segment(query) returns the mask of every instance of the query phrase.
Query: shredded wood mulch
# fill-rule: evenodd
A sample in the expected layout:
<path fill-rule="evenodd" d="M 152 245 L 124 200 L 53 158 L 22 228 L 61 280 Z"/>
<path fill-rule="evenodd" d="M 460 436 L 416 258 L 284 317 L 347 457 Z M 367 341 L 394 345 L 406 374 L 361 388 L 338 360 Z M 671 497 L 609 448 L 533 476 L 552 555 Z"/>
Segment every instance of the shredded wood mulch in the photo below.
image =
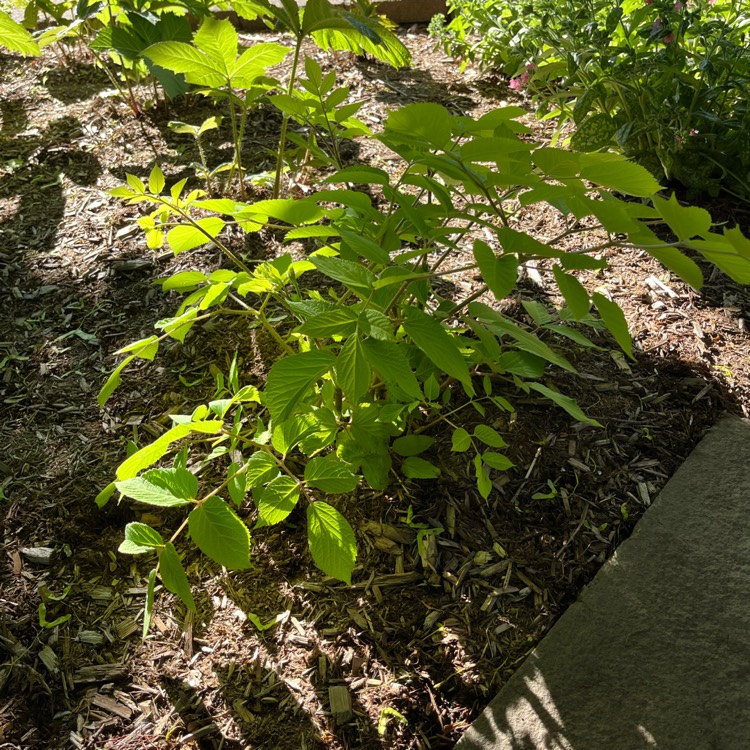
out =
<path fill-rule="evenodd" d="M 39 61 L 0 55 L 0 273 L 4 295 L 0 315 L 0 478 L 4 564 L 0 570 L 0 745 L 10 748 L 279 748 L 449 748 L 624 538 L 704 432 L 726 411 L 748 416 L 750 293 L 710 269 L 701 295 L 676 280 L 646 254 L 633 251 L 613 256 L 611 269 L 590 279 L 623 306 L 635 336 L 637 360 L 629 362 L 602 336 L 597 350 L 566 350 L 582 377 L 551 373 L 550 382 L 575 398 L 603 428 L 583 427 L 546 402 L 514 398 L 518 415 L 460 413 L 464 427 L 482 419 L 503 433 L 516 468 L 496 477 L 489 502 L 478 497 L 465 457 L 451 452 L 446 434 L 432 457 L 444 470 L 440 481 L 396 483 L 387 494 L 362 489 L 342 506 L 358 533 L 359 558 L 352 588 L 324 578 L 311 563 L 301 519 L 255 534 L 255 568 L 230 575 L 188 548 L 185 559 L 199 608 L 195 619 L 168 593 L 159 589 L 151 634 L 140 641 L 148 561 L 116 554 L 125 522 L 143 519 L 169 533 L 179 516 L 124 504 L 97 511 L 92 498 L 111 478 L 129 439 L 146 440 L 161 433 L 171 414 L 212 394 L 211 362 L 222 370 L 239 350 L 247 378 L 264 371 L 273 352 L 236 322 L 202 330 L 124 376 L 124 384 L 101 413 L 94 399 L 119 347 L 146 334 L 178 304 L 153 286 L 154 279 L 188 267 L 216 268 L 221 260 L 205 248 L 189 258 L 150 253 L 131 220 L 138 214 L 104 192 L 121 183 L 127 171 L 144 177 L 157 157 L 170 178 L 192 175 L 193 146 L 165 127 L 169 118 L 195 122 L 216 111 L 198 98 L 164 111 L 161 104 L 137 120 L 80 49 L 59 60 L 49 48 Z M 390 107 L 419 100 L 438 101 L 456 112 L 478 114 L 519 96 L 489 76 L 459 74 L 458 64 L 434 49 L 422 28 L 401 31 L 415 58 L 414 69 L 400 73 L 370 62 L 315 53 L 365 104 L 362 115 L 376 129 Z M 246 162 L 254 172 L 271 167 L 278 116 L 261 110 L 248 129 Z M 522 316 L 521 300 L 556 301 L 550 275 L 541 267 L 524 280 L 510 307 Z M 715 201 L 708 206 L 717 219 L 750 230 L 748 205 Z M 348 157 L 391 168 L 388 152 L 371 143 L 353 148 Z M 540 238 L 555 236 L 558 218 L 550 212 L 525 217 Z M 276 237 L 261 233 L 242 251 L 268 258 L 280 248 Z M 215 163 L 227 157 L 229 146 L 215 131 L 206 146 Z M 295 191 L 309 191 L 314 176 L 300 175 Z M 540 139 L 550 132 L 530 117 Z"/>

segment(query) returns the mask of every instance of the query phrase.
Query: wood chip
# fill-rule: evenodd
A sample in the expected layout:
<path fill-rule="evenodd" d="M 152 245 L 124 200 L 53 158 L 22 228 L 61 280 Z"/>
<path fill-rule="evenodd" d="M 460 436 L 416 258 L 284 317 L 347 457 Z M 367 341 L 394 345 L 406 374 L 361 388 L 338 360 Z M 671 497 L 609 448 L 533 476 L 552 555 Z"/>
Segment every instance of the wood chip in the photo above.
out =
<path fill-rule="evenodd" d="M 329 688 L 328 694 L 331 711 L 334 720 L 337 725 L 345 724 L 353 718 L 352 702 L 350 693 L 347 687 L 342 685 L 337 685 Z"/>
<path fill-rule="evenodd" d="M 102 664 L 100 665 L 90 665 L 82 667 L 75 672 L 74 677 L 74 683 L 80 683 L 114 681 L 127 677 L 127 669 L 121 664 Z"/>
<path fill-rule="evenodd" d="M 130 719 L 132 715 L 132 711 L 129 707 L 125 706 L 118 701 L 111 697 L 97 692 L 92 699 L 92 704 L 124 719 Z"/>

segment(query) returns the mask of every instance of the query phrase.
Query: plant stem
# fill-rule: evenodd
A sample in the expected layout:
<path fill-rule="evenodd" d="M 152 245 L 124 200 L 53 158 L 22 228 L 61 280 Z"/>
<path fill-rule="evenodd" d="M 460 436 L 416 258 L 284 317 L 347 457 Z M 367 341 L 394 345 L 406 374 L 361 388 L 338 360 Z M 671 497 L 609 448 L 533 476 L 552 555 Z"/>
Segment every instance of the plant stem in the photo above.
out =
<path fill-rule="evenodd" d="M 276 171 L 273 192 L 273 198 L 278 198 L 280 194 L 281 184 L 281 178 L 284 162 L 285 145 L 289 118 L 288 114 L 283 114 L 278 151 L 277 152 Z M 287 94 L 291 96 L 293 91 L 296 80 L 296 75 L 303 38 L 300 31 L 296 41 L 292 66 L 289 83 L 287 89 Z"/>

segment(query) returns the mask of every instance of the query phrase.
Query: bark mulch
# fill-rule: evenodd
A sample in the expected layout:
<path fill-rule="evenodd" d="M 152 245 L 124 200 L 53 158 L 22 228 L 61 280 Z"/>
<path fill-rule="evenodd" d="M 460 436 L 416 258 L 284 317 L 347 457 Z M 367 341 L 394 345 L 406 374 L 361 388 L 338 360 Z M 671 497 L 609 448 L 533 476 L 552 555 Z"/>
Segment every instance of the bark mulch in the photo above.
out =
<path fill-rule="evenodd" d="M 130 441 L 160 434 L 170 414 L 211 394 L 210 363 L 224 370 L 237 349 L 248 372 L 267 366 L 263 344 L 234 324 L 202 331 L 124 376 L 124 385 L 101 412 L 95 398 L 120 346 L 149 334 L 156 319 L 169 315 L 178 303 L 152 286 L 153 279 L 186 267 L 216 268 L 221 260 L 205 248 L 189 258 L 150 253 L 132 221 L 138 211 L 106 195 L 129 172 L 144 176 L 157 156 L 169 178 L 192 175 L 193 145 L 165 127 L 169 118 L 195 122 L 215 111 L 198 98 L 164 112 L 160 104 L 137 120 L 82 51 L 60 61 L 49 48 L 38 61 L 0 55 L 0 279 L 0 498 L 3 565 L 0 569 L 0 746 L 10 748 L 278 748 L 449 748 L 614 550 L 697 441 L 725 410 L 748 416 L 748 292 L 710 269 L 701 295 L 674 279 L 643 252 L 620 253 L 590 284 L 606 288 L 627 314 L 637 345 L 636 362 L 626 361 L 604 337 L 600 349 L 566 351 L 582 375 L 553 374 L 550 382 L 576 399 L 604 428 L 583 427 L 549 404 L 516 398 L 517 416 L 489 412 L 484 419 L 504 434 L 516 469 L 495 477 L 495 490 L 486 502 L 477 495 L 466 460 L 437 440 L 440 481 L 395 483 L 386 494 L 361 489 L 344 507 L 357 532 L 360 554 L 352 588 L 323 577 L 311 563 L 301 522 L 256 533 L 256 567 L 232 575 L 187 549 L 185 560 L 199 607 L 195 619 L 167 591 L 158 591 L 152 633 L 141 641 L 148 563 L 116 553 L 125 523 L 136 518 L 171 529 L 177 519 L 124 504 L 97 511 L 92 499 L 110 480 Z M 490 76 L 460 75 L 458 65 L 435 49 L 422 28 L 401 31 L 415 58 L 413 70 L 397 72 L 376 64 L 316 53 L 365 104 L 362 115 L 376 129 L 392 106 L 420 100 L 438 101 L 454 111 L 477 114 L 519 97 Z M 257 171 L 270 167 L 279 118 L 261 111 L 248 129 L 246 164 Z M 542 266 L 524 280 L 508 309 L 524 316 L 521 300 L 555 301 L 551 276 Z M 748 206 L 714 200 L 709 207 L 718 219 L 750 229 Z M 558 216 L 542 212 L 522 217 L 541 239 L 558 234 Z M 388 167 L 388 154 L 369 142 L 348 156 Z M 262 257 L 278 249 L 277 238 L 263 233 L 244 249 Z M 207 145 L 211 160 L 227 158 L 228 144 L 214 132 Z M 302 174 L 295 190 L 308 191 L 315 176 Z M 528 117 L 542 139 L 550 132 Z M 464 427 L 480 418 L 463 413 Z"/>

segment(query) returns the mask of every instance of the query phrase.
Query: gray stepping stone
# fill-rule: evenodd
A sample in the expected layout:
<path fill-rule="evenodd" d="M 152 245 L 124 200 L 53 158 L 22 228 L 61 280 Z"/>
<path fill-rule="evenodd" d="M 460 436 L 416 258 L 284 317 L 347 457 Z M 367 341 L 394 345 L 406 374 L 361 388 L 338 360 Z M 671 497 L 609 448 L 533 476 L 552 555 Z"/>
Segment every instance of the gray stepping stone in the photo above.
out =
<path fill-rule="evenodd" d="M 748 750 L 750 738 L 750 422 L 729 416 L 712 429 L 673 477 L 620 548 L 456 745 L 455 750 L 718 750 Z"/>

